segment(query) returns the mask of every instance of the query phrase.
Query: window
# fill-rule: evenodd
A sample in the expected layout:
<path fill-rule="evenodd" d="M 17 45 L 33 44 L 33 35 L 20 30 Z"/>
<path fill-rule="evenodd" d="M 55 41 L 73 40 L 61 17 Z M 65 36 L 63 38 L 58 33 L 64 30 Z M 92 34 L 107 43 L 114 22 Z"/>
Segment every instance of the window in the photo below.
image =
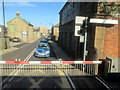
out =
<path fill-rule="evenodd" d="M 38 45 L 38 48 L 41 49 L 48 49 L 48 46 L 46 45 Z"/>
<path fill-rule="evenodd" d="M 15 26 L 14 25 L 10 25 L 10 32 L 14 32 Z"/>

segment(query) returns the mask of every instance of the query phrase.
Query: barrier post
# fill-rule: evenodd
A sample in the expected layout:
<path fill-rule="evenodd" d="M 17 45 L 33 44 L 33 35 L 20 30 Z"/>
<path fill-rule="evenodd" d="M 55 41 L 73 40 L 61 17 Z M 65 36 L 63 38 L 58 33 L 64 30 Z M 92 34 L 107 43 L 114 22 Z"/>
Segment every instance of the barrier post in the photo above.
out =
<path fill-rule="evenodd" d="M 106 79 L 107 79 L 108 75 L 109 63 L 107 60 L 108 59 L 99 59 L 103 62 L 99 65 L 98 70 L 98 75 L 103 78 Z"/>

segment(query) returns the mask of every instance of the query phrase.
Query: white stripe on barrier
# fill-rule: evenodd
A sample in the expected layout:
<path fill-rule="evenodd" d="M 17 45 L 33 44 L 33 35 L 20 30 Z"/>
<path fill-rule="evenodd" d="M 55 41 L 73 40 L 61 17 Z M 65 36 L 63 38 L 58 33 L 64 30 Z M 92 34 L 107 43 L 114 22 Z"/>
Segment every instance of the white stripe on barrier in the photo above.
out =
<path fill-rule="evenodd" d="M 74 61 L 75 64 L 83 63 L 83 61 Z"/>
<path fill-rule="evenodd" d="M 0 61 L 0 64 L 5 64 L 7 62 L 5 61 Z"/>
<path fill-rule="evenodd" d="M 29 64 L 41 64 L 41 62 L 39 61 L 29 61 Z"/>
<path fill-rule="evenodd" d="M 102 61 L 93 61 L 93 63 L 100 64 L 98 63 L 102 63 Z"/>

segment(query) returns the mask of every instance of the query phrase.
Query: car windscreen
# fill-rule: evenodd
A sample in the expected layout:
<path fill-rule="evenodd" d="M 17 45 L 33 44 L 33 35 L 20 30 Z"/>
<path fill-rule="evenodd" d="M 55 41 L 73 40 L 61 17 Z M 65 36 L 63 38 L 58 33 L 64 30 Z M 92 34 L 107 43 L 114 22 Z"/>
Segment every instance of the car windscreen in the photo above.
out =
<path fill-rule="evenodd" d="M 48 46 L 46 45 L 38 45 L 38 48 L 41 49 L 48 49 Z"/>

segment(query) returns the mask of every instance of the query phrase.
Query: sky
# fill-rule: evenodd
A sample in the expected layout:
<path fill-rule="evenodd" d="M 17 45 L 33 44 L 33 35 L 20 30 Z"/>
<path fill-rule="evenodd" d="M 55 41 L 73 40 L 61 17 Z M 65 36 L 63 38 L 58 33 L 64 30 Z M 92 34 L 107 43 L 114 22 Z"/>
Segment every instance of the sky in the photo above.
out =
<path fill-rule="evenodd" d="M 15 18 L 16 14 L 16 11 L 19 11 L 20 13 L 20 17 L 26 20 L 32 24 L 37 27 L 41 26 L 45 26 L 50 29 L 52 25 L 54 25 L 58 23 L 59 23 L 59 13 L 60 11 L 63 7 L 65 3 L 66 2 L 5 2 L 5 17 L 6 25 L 7 27 L 7 22 L 12 19 Z M 0 20 L 0 24 L 3 24 L 3 20 L 3 16 L 1 13 L 0 16 L 1 17 Z M 0 10 L 1 12 L 2 10 L 2 5 L 0 4 L 1 9 Z"/>

